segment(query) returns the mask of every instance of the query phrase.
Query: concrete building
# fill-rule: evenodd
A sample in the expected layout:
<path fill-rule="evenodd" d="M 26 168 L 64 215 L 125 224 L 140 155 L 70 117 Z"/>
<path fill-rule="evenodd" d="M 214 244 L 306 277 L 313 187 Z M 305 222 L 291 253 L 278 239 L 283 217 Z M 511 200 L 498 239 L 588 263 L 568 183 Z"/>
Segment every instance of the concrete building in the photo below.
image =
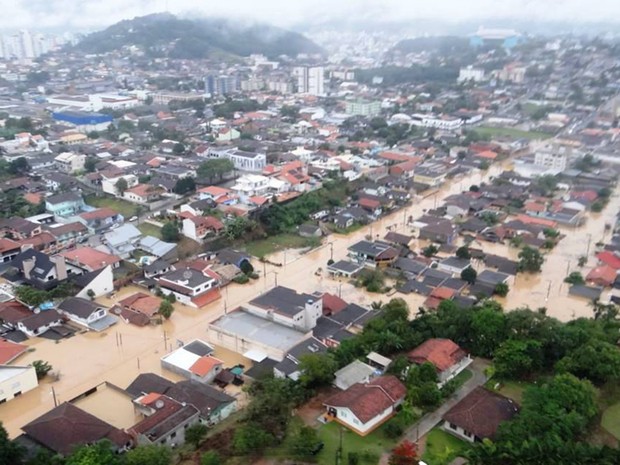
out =
<path fill-rule="evenodd" d="M 171 271 L 159 277 L 158 282 L 162 291 L 166 295 L 174 295 L 178 302 L 197 308 L 202 307 L 219 298 L 219 276 L 207 269 L 205 273 L 188 268 L 183 268 Z"/>
<path fill-rule="evenodd" d="M 359 99 L 355 100 L 346 101 L 346 113 L 350 115 L 356 115 L 360 116 L 371 117 L 378 116 L 381 111 L 381 102 L 377 101 L 371 101 Z"/>
<path fill-rule="evenodd" d="M 46 210 L 55 216 L 64 217 L 77 215 L 82 211 L 85 205 L 84 201 L 81 195 L 73 192 L 66 192 L 45 198 Z"/>
<path fill-rule="evenodd" d="M 0 404 L 11 400 L 16 397 L 37 387 L 38 383 L 35 368 L 32 366 L 22 366 L 0 365 Z"/>
<path fill-rule="evenodd" d="M 236 149 L 221 149 L 213 148 L 208 150 L 208 157 L 213 158 L 226 158 L 232 161 L 236 170 L 245 171 L 260 172 L 266 167 L 266 154 L 262 153 L 244 151 Z"/>
<path fill-rule="evenodd" d="M 563 146 L 556 144 L 549 144 L 540 148 L 535 151 L 534 164 L 545 169 L 545 174 L 557 174 L 563 171 L 567 168 L 569 159 L 573 152 L 572 148 Z"/>
<path fill-rule="evenodd" d="M 480 82 L 485 80 L 485 73 L 484 69 L 480 68 L 475 68 L 471 65 L 460 69 L 458 79 L 457 77 L 457 82 L 468 82 L 466 81 Z"/>
<path fill-rule="evenodd" d="M 72 173 L 84 170 L 86 158 L 86 155 L 81 154 L 77 154 L 70 152 L 65 152 L 55 157 L 55 165 L 58 170 L 65 173 Z"/>
<path fill-rule="evenodd" d="M 298 93 L 318 96 L 322 96 L 325 94 L 324 89 L 324 68 L 321 66 L 312 67 L 308 66 L 301 66 L 293 68 L 293 76 L 296 81 Z"/>

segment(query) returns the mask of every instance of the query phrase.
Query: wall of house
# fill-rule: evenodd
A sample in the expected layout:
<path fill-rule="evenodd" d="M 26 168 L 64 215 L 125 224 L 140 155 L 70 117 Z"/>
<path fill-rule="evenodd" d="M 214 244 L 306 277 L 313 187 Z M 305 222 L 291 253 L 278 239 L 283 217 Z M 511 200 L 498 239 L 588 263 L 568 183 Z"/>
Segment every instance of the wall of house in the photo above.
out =
<path fill-rule="evenodd" d="M 439 374 L 439 385 L 441 386 L 456 376 L 470 365 L 473 361 L 469 355 L 467 355 L 458 363 L 445 370 Z"/>
<path fill-rule="evenodd" d="M 337 418 L 343 423 L 358 431 L 363 434 L 365 434 L 371 431 L 391 416 L 394 411 L 393 407 L 390 406 L 384 411 L 370 420 L 366 423 L 362 423 L 348 408 L 336 408 L 337 414 Z"/>
<path fill-rule="evenodd" d="M 157 444 L 171 446 L 169 447 L 181 445 L 185 443 L 185 432 L 186 428 L 199 422 L 199 416 L 195 415 L 181 424 L 179 424 L 176 428 L 169 432 L 162 438 L 155 442 L 151 441 L 144 435 L 140 434 L 138 438 L 138 443 L 141 445 Z"/>
<path fill-rule="evenodd" d="M 6 379 L 0 383 L 0 404 L 13 399 L 17 396 L 36 388 L 38 385 L 35 368 L 31 366 L 16 375 Z M 14 369 L 19 367 L 10 367 Z"/>
<path fill-rule="evenodd" d="M 29 337 L 34 337 L 44 333 L 51 328 L 56 326 L 60 326 L 63 322 L 59 320 L 46 325 L 43 325 L 35 330 L 29 330 L 20 322 L 17 323 L 17 328 L 21 331 L 25 333 Z"/>
<path fill-rule="evenodd" d="M 236 400 L 223 407 L 217 411 L 212 413 L 209 418 L 207 422 L 208 423 L 216 424 L 225 419 L 237 410 L 237 402 Z"/>
<path fill-rule="evenodd" d="M 95 293 L 95 297 L 100 297 L 108 294 L 114 290 L 113 280 L 114 282 L 112 266 L 108 265 L 99 275 L 86 286 L 80 290 L 76 297 L 89 298 L 88 291 L 91 290 Z"/>
<path fill-rule="evenodd" d="M 472 434 L 466 431 L 462 428 L 456 425 L 452 424 L 445 420 L 441 427 L 443 430 L 448 432 L 463 440 L 474 443 L 476 437 Z"/>
<path fill-rule="evenodd" d="M 182 224 L 183 224 L 182 234 L 187 237 L 194 240 L 198 240 L 195 223 L 189 219 L 184 219 Z"/>
<path fill-rule="evenodd" d="M 166 295 L 174 295 L 177 301 L 177 302 L 196 308 L 196 305 L 191 301 L 192 297 L 176 292 L 167 288 L 162 285 L 161 288 L 162 293 Z"/>

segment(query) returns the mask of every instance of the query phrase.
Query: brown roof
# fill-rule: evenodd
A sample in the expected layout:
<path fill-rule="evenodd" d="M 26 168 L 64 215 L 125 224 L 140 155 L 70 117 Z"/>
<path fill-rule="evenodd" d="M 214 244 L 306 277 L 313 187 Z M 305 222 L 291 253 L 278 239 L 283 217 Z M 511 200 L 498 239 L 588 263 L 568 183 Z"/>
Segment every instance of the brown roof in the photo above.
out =
<path fill-rule="evenodd" d="M 193 373 L 199 376 L 204 377 L 214 368 L 219 365 L 223 365 L 222 361 L 214 357 L 210 356 L 203 356 L 196 361 L 189 369 Z"/>
<path fill-rule="evenodd" d="M 394 405 L 405 397 L 406 393 L 406 387 L 395 377 L 390 375 L 376 378 L 367 384 L 356 384 L 344 391 L 340 392 L 329 398 L 325 402 L 325 406 L 342 407 L 349 408 L 352 412 L 362 423 L 366 423 L 385 411 L 389 407 Z"/>
<path fill-rule="evenodd" d="M 84 444 L 88 444 L 107 439 L 121 448 L 131 441 L 131 437 L 122 431 L 69 403 L 64 403 L 22 427 L 23 431 L 34 440 L 55 452 L 64 455 L 69 454 L 74 447 Z"/>
<path fill-rule="evenodd" d="M 419 364 L 430 362 L 436 367 L 438 371 L 444 371 L 457 363 L 467 355 L 459 346 L 449 339 L 442 339 L 436 338 L 428 340 L 413 350 L 409 352 L 408 357 L 410 361 Z"/>
<path fill-rule="evenodd" d="M 482 387 L 478 387 L 465 397 L 445 414 L 442 418 L 446 421 L 462 428 L 466 431 L 473 434 L 480 439 L 488 438 L 492 439 L 495 435 L 501 423 L 510 420 L 519 410 L 519 406 L 511 400 L 497 393 L 488 390 Z"/>
<path fill-rule="evenodd" d="M 27 346 L 2 339 L 0 339 L 0 365 L 7 364 L 16 358 L 23 353 L 28 350 L 28 346 Z"/>
<path fill-rule="evenodd" d="M 10 239 L 6 238 L 0 238 L 0 253 L 2 253 L 18 249 L 21 247 L 20 244 Z"/>
<path fill-rule="evenodd" d="M 85 220 L 105 219 L 106 218 L 115 216 L 119 214 L 118 212 L 110 208 L 105 207 L 103 208 L 99 208 L 95 210 L 88 212 L 83 213 L 79 216 Z"/>
<path fill-rule="evenodd" d="M 121 306 L 146 315 L 152 317 L 157 313 L 162 300 L 156 297 L 144 293 L 138 292 L 118 302 L 119 305 Z"/>
<path fill-rule="evenodd" d="M 339 312 L 345 309 L 348 305 L 348 303 L 339 297 L 335 295 L 328 293 L 324 293 L 322 296 L 323 314 L 328 315 L 334 314 Z"/>
<path fill-rule="evenodd" d="M 115 255 L 109 254 L 87 246 L 83 246 L 78 248 L 64 252 L 60 254 L 68 260 L 68 261 L 73 262 L 79 266 L 84 266 L 93 271 L 103 268 L 109 265 L 113 265 L 121 261 L 121 259 Z"/>

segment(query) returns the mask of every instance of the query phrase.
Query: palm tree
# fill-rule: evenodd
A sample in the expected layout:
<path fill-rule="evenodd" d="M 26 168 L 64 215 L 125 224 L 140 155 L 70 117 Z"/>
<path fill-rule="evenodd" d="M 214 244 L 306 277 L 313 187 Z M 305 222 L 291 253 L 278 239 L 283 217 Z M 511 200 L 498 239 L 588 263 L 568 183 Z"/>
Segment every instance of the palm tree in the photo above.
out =
<path fill-rule="evenodd" d="M 375 310 L 379 310 L 383 309 L 384 305 L 384 303 L 380 301 L 375 301 L 371 303 L 371 309 Z"/>

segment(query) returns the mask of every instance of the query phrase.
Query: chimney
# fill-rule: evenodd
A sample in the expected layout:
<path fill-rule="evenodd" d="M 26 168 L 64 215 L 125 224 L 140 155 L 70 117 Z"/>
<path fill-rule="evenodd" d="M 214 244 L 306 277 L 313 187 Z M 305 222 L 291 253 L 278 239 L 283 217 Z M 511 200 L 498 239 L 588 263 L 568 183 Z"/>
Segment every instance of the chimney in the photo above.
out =
<path fill-rule="evenodd" d="M 23 260 L 22 264 L 24 277 L 29 280 L 30 278 L 31 280 L 31 273 L 35 266 L 35 262 L 36 260 L 34 256 L 33 257 Z"/>
<path fill-rule="evenodd" d="M 65 259 L 63 256 L 58 255 L 50 258 L 50 259 L 55 265 L 57 280 L 61 281 L 67 279 L 67 269 Z"/>

